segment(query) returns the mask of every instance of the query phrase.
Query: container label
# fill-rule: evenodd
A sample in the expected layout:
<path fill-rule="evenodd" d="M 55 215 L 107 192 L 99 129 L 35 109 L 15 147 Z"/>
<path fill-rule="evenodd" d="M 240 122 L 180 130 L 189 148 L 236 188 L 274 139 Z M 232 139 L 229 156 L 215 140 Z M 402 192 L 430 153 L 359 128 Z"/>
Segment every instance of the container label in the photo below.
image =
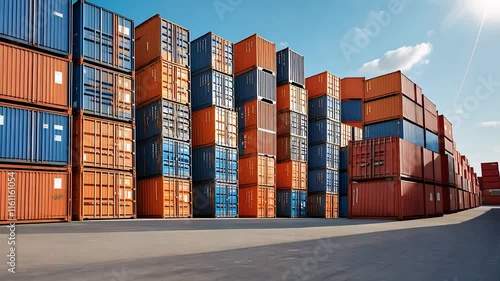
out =
<path fill-rule="evenodd" d="M 54 189 L 62 189 L 62 179 L 60 178 L 55 178 L 54 181 Z"/>
<path fill-rule="evenodd" d="M 49 129 L 49 124 L 43 124 L 43 129 Z"/>
<path fill-rule="evenodd" d="M 185 203 L 188 203 L 189 201 L 189 196 L 188 195 L 184 195 L 183 198 Z"/>
<path fill-rule="evenodd" d="M 441 201 L 440 197 L 440 193 L 437 193 L 436 196 L 436 201 Z"/>
<path fill-rule="evenodd" d="M 4 124 L 4 116 L 2 115 L 0 115 L 0 126 L 3 126 Z"/>
<path fill-rule="evenodd" d="M 62 136 L 58 135 L 55 135 L 54 140 L 54 141 L 58 142 L 62 142 Z"/>
<path fill-rule="evenodd" d="M 63 84 L 63 76 L 62 72 L 56 71 L 55 72 L 55 83 L 61 85 Z"/>
<path fill-rule="evenodd" d="M 61 125 L 54 125 L 54 130 L 56 130 L 63 131 L 64 129 L 65 128 Z"/>
<path fill-rule="evenodd" d="M 128 36 L 130 35 L 130 29 L 124 26 L 121 26 L 120 24 L 119 28 L 119 32 L 123 33 Z"/>
<path fill-rule="evenodd" d="M 53 14 L 54 15 L 58 17 L 62 18 L 65 16 L 63 14 L 56 11 L 54 11 Z"/>
<path fill-rule="evenodd" d="M 128 143 L 126 145 L 126 150 L 127 152 L 131 152 L 131 145 L 132 144 Z"/>
<path fill-rule="evenodd" d="M 125 101 L 126 103 L 130 103 L 131 102 L 131 98 L 130 94 L 125 94 Z"/>

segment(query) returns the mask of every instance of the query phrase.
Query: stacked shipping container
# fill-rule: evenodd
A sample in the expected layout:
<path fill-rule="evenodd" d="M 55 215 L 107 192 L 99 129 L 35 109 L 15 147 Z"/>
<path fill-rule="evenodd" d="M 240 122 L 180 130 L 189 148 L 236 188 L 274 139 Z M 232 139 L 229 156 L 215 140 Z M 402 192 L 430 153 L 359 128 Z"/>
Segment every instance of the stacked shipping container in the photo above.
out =
<path fill-rule="evenodd" d="M 480 188 L 482 191 L 484 203 L 486 205 L 500 205 L 500 176 L 498 162 L 492 162 L 488 163 L 482 163 L 481 166 L 482 171 L 481 184 Z"/>

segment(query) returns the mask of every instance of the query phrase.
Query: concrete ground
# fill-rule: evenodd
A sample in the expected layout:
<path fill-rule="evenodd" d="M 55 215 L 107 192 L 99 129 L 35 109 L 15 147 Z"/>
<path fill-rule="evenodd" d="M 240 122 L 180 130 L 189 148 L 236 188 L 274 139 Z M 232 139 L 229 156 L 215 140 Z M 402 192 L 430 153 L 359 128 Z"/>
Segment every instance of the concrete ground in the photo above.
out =
<path fill-rule="evenodd" d="M 500 281 L 500 208 L 481 207 L 476 209 L 437 218 L 400 222 L 367 220 L 283 219 L 219 219 L 92 221 L 56 224 L 18 225 L 16 230 L 17 252 L 16 274 L 7 273 L 7 229 L 3 226 L 0 231 L 0 258 L 0 280 L 75 281 L 90 280 L 94 281 L 203 280 L 336 280 L 364 280 L 467 281 L 471 280 Z"/>

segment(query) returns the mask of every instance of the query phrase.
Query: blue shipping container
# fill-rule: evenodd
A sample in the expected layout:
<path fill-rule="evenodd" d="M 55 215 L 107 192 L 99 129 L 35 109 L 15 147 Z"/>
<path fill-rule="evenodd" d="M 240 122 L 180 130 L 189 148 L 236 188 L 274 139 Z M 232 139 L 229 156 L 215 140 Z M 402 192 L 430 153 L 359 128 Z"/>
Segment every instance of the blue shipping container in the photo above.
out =
<path fill-rule="evenodd" d="M 339 173 L 339 193 L 342 194 L 347 194 L 348 192 L 348 176 L 347 171 L 344 171 Z"/>
<path fill-rule="evenodd" d="M 232 43 L 217 36 L 211 32 L 210 32 L 196 39 L 191 42 L 191 69 L 192 73 L 197 73 L 197 72 L 209 69 L 215 69 L 214 65 L 216 61 L 222 57 L 224 59 L 224 63 L 228 65 L 231 71 L 225 74 L 232 75 L 233 73 L 233 65 L 234 61 L 233 56 L 233 45 Z M 223 49 L 224 53 L 215 54 L 220 51 Z"/>
<path fill-rule="evenodd" d="M 195 217 L 204 217 L 227 218 L 234 218 L 238 216 L 238 184 L 211 183 L 207 183 L 205 184 L 195 184 L 193 187 L 193 211 Z"/>
<path fill-rule="evenodd" d="M 191 161 L 190 144 L 161 137 L 138 143 L 137 154 L 137 162 L 141 164 L 137 166 L 137 174 L 138 178 L 144 178 L 156 176 L 161 176 L 185 179 L 191 179 Z"/>
<path fill-rule="evenodd" d="M 341 122 L 361 122 L 363 119 L 363 104 L 362 100 L 351 100 L 347 101 L 342 101 L 341 104 Z"/>
<path fill-rule="evenodd" d="M 309 146 L 309 154 L 308 169 L 312 170 L 315 169 L 322 169 L 326 168 L 338 170 L 339 168 L 339 146 L 331 144 L 318 144 L 320 145 Z"/>
<path fill-rule="evenodd" d="M 277 73 L 277 81 L 278 85 L 289 84 L 295 84 L 301 86 L 305 86 L 305 71 L 304 56 L 300 55 L 289 48 L 284 49 L 276 53 Z"/>
<path fill-rule="evenodd" d="M 0 3 L 0 37 L 10 40 L 33 46 L 37 48 L 61 55 L 68 56 L 71 50 L 71 39 L 72 33 L 70 24 L 70 20 L 72 16 L 72 0 L 2 0 Z"/>
<path fill-rule="evenodd" d="M 426 148 L 436 153 L 439 153 L 439 142 L 438 135 L 430 131 L 426 130 L 425 135 L 425 148 Z"/>
<path fill-rule="evenodd" d="M 339 201 L 339 217 L 343 218 L 347 218 L 348 216 L 348 197 L 346 196 L 340 196 Z"/>
<path fill-rule="evenodd" d="M 365 140 L 377 138 L 384 137 L 396 136 L 409 142 L 413 143 L 422 147 L 424 147 L 425 143 L 424 129 L 406 120 L 398 119 L 394 120 L 372 124 L 364 126 L 363 131 L 363 139 Z"/>
<path fill-rule="evenodd" d="M 340 161 L 339 169 L 344 171 L 348 170 L 348 165 L 349 161 L 348 156 L 349 158 L 349 152 L 348 147 L 342 147 L 341 149 L 340 147 L 339 158 L 339 163 Z"/>
<path fill-rule="evenodd" d="M 70 164 L 70 116 L 4 106 L 0 106 L 0 162 L 13 163 L 23 163 L 64 166 Z"/>
<path fill-rule="evenodd" d="M 137 110 L 137 140 L 140 141 L 161 135 L 165 137 L 183 141 L 189 141 L 191 138 L 190 111 L 188 106 L 183 105 L 162 100 L 159 100 Z"/>
<path fill-rule="evenodd" d="M 308 192 L 326 192 L 336 194 L 338 194 L 339 186 L 339 172 L 337 171 L 326 169 L 322 169 L 320 170 L 312 170 L 308 171 Z"/>
<path fill-rule="evenodd" d="M 307 191 L 291 190 L 278 190 L 277 193 L 277 217 L 298 218 L 305 218 L 307 214 Z"/>
<path fill-rule="evenodd" d="M 330 96 L 323 96 L 316 98 L 308 100 L 309 106 L 309 119 L 312 120 L 327 118 L 340 122 L 341 116 L 341 105 L 340 101 Z"/>
<path fill-rule="evenodd" d="M 76 60 L 82 58 L 86 61 L 128 72 L 134 71 L 134 32 L 135 28 L 133 20 L 124 17 L 98 6 L 85 1 L 78 1 L 73 6 L 73 31 L 74 35 L 73 54 L 73 59 Z"/>
<path fill-rule="evenodd" d="M 236 77 L 235 80 L 236 101 L 237 105 L 256 99 L 264 99 L 268 101 L 275 102 L 277 94 L 276 80 L 276 76 L 270 73 L 263 71 L 259 69 L 253 69 Z"/>
<path fill-rule="evenodd" d="M 193 150 L 193 181 L 197 182 L 206 181 L 212 181 L 230 183 L 237 183 L 238 179 L 238 154 L 237 149 L 221 147 L 222 146 L 213 146 L 196 149 Z"/>
<path fill-rule="evenodd" d="M 322 143 L 328 143 L 338 145 L 340 145 L 340 127 L 341 127 L 340 123 L 329 119 L 323 119 L 315 121 L 309 123 L 309 144 L 312 145 Z"/>
<path fill-rule="evenodd" d="M 191 86 L 192 100 L 192 110 L 198 110 L 214 106 L 235 110 L 235 101 L 234 92 L 233 77 L 231 76 L 214 71 L 208 71 L 192 76 Z"/>

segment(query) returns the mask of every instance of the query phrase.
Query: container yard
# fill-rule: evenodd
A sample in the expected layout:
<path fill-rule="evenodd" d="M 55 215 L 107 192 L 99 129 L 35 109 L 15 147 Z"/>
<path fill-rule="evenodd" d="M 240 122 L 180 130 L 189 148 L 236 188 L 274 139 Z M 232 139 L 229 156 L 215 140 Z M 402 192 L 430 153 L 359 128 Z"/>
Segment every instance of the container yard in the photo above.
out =
<path fill-rule="evenodd" d="M 398 13 L 391 7 L 378 13 L 356 5 L 357 12 L 369 14 L 367 26 L 353 13 L 354 3 L 338 3 L 342 16 L 332 18 L 333 5 L 325 1 L 323 9 L 306 2 L 283 5 L 271 0 L 266 8 L 255 2 L 219 1 L 203 3 L 190 0 L 169 3 L 153 0 L 133 8 L 130 4 L 96 0 L 5 0 L 0 3 L 0 178 L 0 251 L 6 259 L 0 271 L 0 280 L 221 280 L 301 280 L 499 280 L 500 245 L 494 233 L 500 231 L 500 172 L 496 140 L 499 122 L 489 119 L 497 100 L 496 70 L 487 67 L 493 55 L 484 41 L 499 37 L 492 31 L 500 4 L 483 0 L 460 7 L 472 26 L 482 24 L 462 83 L 463 46 L 450 48 L 449 41 L 464 39 L 444 36 L 444 24 L 429 16 L 430 30 L 422 30 L 422 19 L 410 17 L 407 7 L 420 17 L 438 8 L 435 3 L 405 3 Z M 401 38 L 387 35 L 389 27 L 372 38 L 374 25 L 381 25 L 389 15 L 391 34 L 402 32 L 401 26 L 410 27 Z M 427 32 L 428 41 L 411 47 L 407 41 Z M 459 33 L 450 21 L 447 32 L 476 37 L 466 29 Z M 449 2 L 438 9 L 456 11 Z M 355 27 L 346 33 L 341 27 L 348 23 Z M 358 46 L 363 34 L 370 44 Z M 474 85 L 468 72 L 479 77 Z M 403 47 L 379 52 L 401 43 Z M 374 5 L 387 5 L 380 0 L 374 0 Z M 478 72 L 479 64 L 489 73 Z M 474 14 L 481 11 L 482 23 Z M 251 19 L 252 9 L 260 10 Z"/>

